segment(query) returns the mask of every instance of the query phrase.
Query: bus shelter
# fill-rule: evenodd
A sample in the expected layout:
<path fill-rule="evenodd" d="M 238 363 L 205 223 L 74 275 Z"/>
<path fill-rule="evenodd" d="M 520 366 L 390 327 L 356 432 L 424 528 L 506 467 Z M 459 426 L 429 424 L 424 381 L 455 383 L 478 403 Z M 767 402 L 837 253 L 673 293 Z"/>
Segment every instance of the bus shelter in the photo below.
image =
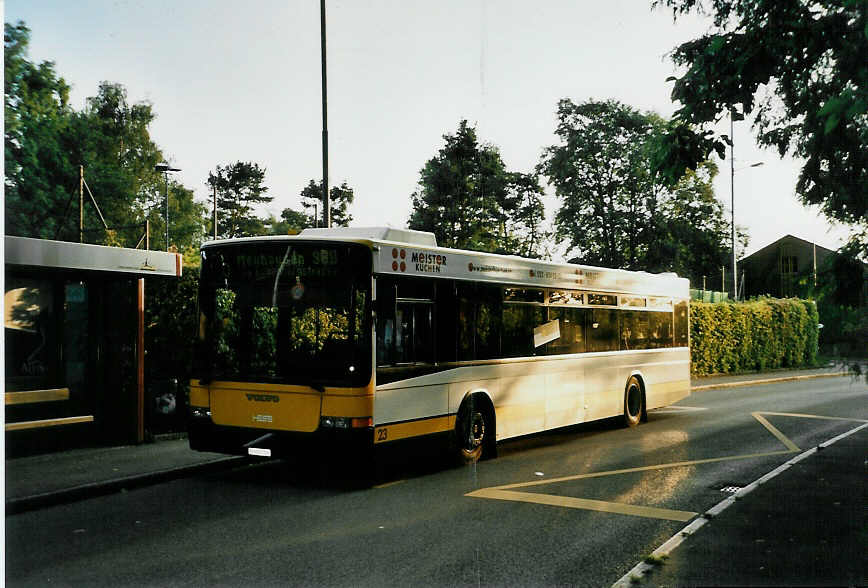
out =
<path fill-rule="evenodd" d="M 6 448 L 9 455 L 89 444 L 121 444 L 141 442 L 145 439 L 144 326 L 145 278 L 180 278 L 182 267 L 180 254 L 7 236 L 4 243 L 5 281 L 4 293 L 5 419 Z"/>

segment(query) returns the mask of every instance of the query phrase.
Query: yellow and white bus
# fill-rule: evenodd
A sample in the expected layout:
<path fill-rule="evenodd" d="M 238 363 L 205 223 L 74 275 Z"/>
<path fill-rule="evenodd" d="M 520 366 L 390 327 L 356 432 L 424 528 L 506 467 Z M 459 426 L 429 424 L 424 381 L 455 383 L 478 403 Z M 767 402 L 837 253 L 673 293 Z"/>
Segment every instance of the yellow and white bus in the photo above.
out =
<path fill-rule="evenodd" d="M 468 462 L 495 455 L 497 441 L 618 415 L 628 427 L 638 425 L 651 409 L 671 404 L 689 395 L 688 281 L 673 274 L 648 274 L 438 247 L 432 233 L 388 228 L 305 229 L 299 235 L 211 241 L 203 245 L 199 306 L 199 326 L 190 396 L 189 438 L 192 449 L 264 456 L 296 454 L 303 443 L 346 443 L 348 447 L 367 447 L 435 434 L 448 434 L 458 455 Z"/>

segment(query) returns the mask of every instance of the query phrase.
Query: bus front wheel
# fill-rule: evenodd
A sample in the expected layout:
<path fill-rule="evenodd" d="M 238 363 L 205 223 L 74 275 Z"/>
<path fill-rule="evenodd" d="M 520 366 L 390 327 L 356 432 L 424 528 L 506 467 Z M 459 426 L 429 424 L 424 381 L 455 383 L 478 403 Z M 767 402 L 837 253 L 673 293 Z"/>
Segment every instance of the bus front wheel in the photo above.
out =
<path fill-rule="evenodd" d="M 475 464 L 485 453 L 486 458 L 493 454 L 494 436 L 494 423 L 489 408 L 472 400 L 464 404 L 459 412 L 455 429 L 457 449 L 457 456 L 462 464 Z"/>
<path fill-rule="evenodd" d="M 627 427 L 637 427 L 642 417 L 644 406 L 644 396 L 641 385 L 637 377 L 631 376 L 627 383 L 625 390 L 623 414 L 622 418 L 623 424 Z"/>

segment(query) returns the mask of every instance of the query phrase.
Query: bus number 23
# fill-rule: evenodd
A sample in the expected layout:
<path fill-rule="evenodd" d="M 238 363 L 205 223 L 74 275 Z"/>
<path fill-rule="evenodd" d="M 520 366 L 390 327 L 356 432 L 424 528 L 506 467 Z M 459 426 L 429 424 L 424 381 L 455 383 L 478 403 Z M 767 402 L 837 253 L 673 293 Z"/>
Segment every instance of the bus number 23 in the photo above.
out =
<path fill-rule="evenodd" d="M 386 441 L 388 436 L 387 429 L 386 427 L 377 429 L 376 434 L 376 441 L 379 442 Z"/>

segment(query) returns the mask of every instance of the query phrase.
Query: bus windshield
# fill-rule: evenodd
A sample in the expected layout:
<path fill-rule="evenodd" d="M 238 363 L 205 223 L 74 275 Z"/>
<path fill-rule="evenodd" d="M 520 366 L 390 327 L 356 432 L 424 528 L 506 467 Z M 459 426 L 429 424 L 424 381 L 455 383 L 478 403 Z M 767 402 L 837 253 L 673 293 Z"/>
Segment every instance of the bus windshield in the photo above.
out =
<path fill-rule="evenodd" d="M 205 382 L 219 380 L 309 385 L 318 388 L 325 386 L 365 386 L 371 379 L 370 303 L 371 253 L 366 247 L 354 244 L 275 242 L 251 244 L 240 243 L 203 249 L 199 299 L 199 332 L 195 357 L 194 376 Z"/>

